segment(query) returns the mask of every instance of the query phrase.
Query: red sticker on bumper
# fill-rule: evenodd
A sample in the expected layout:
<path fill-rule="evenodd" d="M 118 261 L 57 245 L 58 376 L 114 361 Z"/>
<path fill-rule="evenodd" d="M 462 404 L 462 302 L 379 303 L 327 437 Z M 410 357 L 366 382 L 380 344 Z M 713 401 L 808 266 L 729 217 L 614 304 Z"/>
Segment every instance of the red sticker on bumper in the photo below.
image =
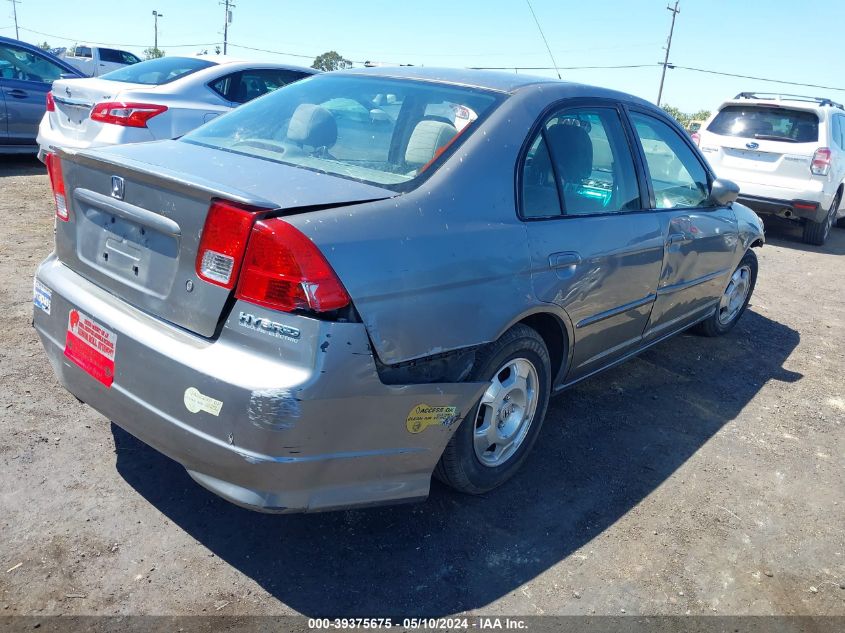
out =
<path fill-rule="evenodd" d="M 115 364 L 116 334 L 77 310 L 70 310 L 64 355 L 97 380 L 109 388 L 113 382 Z"/>

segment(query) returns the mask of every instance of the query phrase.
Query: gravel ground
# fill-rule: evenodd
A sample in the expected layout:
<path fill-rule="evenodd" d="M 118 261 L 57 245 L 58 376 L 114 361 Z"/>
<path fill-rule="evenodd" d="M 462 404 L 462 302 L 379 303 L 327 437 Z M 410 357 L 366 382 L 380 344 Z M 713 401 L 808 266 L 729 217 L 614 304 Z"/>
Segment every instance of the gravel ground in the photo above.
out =
<path fill-rule="evenodd" d="M 59 388 L 31 325 L 32 271 L 52 247 L 52 204 L 47 178 L 37 161 L 0 159 L 0 272 L 3 325 L 0 340 L 0 614 L 302 614 L 308 616 L 490 614 L 845 614 L 845 230 L 836 229 L 823 249 L 802 245 L 796 227 L 770 225 L 768 246 L 759 251 L 760 276 L 751 307 L 732 334 L 717 340 L 684 335 L 662 344 L 629 363 L 586 382 L 555 399 L 531 460 L 506 487 L 483 498 L 464 497 L 435 484 L 430 499 L 422 504 L 304 516 L 267 516 L 241 510 L 200 489 L 177 465 L 136 440 Z"/>

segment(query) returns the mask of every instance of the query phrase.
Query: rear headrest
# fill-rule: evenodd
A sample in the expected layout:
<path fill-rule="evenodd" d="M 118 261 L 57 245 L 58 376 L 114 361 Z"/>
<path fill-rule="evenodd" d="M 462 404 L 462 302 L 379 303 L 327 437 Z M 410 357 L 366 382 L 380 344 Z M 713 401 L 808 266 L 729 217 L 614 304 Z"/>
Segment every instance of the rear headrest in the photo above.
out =
<path fill-rule="evenodd" d="M 328 148 L 333 146 L 337 139 L 337 127 L 333 115 L 325 108 L 312 104 L 301 104 L 296 109 L 289 123 L 287 134 L 287 138 L 292 141 L 317 148 L 322 147 Z"/>
<path fill-rule="evenodd" d="M 577 125 L 563 124 L 559 123 L 547 128 L 546 133 L 553 150 L 559 177 L 566 183 L 577 183 L 591 176 L 593 161 L 593 146 L 589 135 L 584 129 Z"/>
<path fill-rule="evenodd" d="M 452 124 L 444 122 L 431 120 L 423 120 L 416 124 L 408 143 L 405 155 L 405 160 L 407 164 L 415 166 L 423 166 L 433 159 L 437 151 L 446 145 L 458 132 Z"/>

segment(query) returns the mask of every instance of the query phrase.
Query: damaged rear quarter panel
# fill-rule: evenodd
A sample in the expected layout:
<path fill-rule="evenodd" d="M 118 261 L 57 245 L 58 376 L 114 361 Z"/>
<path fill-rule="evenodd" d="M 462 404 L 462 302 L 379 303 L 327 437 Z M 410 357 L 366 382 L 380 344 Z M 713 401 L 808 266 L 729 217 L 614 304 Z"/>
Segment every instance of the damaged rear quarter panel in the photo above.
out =
<path fill-rule="evenodd" d="M 392 364 L 493 341 L 511 324 L 540 305 L 530 283 L 530 259 L 525 229 L 515 214 L 514 172 L 518 153 L 530 128 L 549 98 L 534 94 L 526 102 L 517 95 L 506 100 L 429 179 L 414 190 L 388 200 L 285 218 L 318 244 L 351 295 L 381 362 Z"/>

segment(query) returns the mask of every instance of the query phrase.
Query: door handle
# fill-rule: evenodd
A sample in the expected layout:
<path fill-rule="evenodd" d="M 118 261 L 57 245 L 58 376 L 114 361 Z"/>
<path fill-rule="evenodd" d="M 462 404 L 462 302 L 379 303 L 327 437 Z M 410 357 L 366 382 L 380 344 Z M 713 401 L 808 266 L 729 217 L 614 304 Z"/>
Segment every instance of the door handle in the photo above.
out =
<path fill-rule="evenodd" d="M 670 246 L 674 244 L 679 243 L 687 242 L 691 240 L 691 238 L 688 238 L 686 234 L 682 233 L 674 233 L 669 235 L 667 241 L 667 245 Z"/>
<path fill-rule="evenodd" d="M 26 91 L 19 89 L 11 89 L 6 92 L 7 95 L 16 98 L 25 98 L 29 95 Z"/>
<path fill-rule="evenodd" d="M 559 269 L 577 265 L 582 262 L 580 255 L 576 252 L 562 252 L 558 253 L 554 253 L 549 256 L 549 264 L 552 269 Z"/>

